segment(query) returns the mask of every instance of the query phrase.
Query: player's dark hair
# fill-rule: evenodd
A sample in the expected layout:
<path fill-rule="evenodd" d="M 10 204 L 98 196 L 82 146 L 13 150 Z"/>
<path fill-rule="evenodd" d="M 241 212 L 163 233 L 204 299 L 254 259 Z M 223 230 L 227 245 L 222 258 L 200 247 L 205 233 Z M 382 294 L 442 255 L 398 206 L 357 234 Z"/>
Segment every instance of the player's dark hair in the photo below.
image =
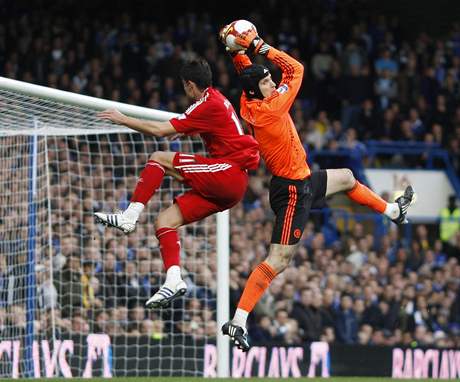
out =
<path fill-rule="evenodd" d="M 203 90 L 212 85 L 212 74 L 211 69 L 207 61 L 201 58 L 198 58 L 187 62 L 183 65 L 180 71 L 180 76 L 183 81 L 189 81 L 194 82 L 199 89 Z"/>

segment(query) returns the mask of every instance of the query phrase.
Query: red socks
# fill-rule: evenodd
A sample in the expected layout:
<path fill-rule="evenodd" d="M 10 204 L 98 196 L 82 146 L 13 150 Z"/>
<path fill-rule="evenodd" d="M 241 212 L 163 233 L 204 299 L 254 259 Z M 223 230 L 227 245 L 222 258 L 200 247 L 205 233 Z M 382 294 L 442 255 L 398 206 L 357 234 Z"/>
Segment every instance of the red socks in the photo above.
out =
<path fill-rule="evenodd" d="M 161 255 L 164 263 L 165 270 L 167 271 L 171 266 L 175 265 L 179 266 L 180 262 L 180 242 L 178 233 L 176 229 L 170 228 L 160 228 L 156 231 L 156 235 L 159 241 Z"/>
<path fill-rule="evenodd" d="M 157 162 L 150 159 L 140 174 L 139 179 L 130 202 L 138 202 L 146 205 L 161 184 L 166 170 Z M 171 266 L 175 265 L 179 266 L 180 260 L 180 243 L 178 233 L 176 229 L 164 227 L 157 230 L 156 235 L 159 241 L 161 254 L 166 272 Z"/>
<path fill-rule="evenodd" d="M 161 184 L 165 173 L 165 169 L 157 161 L 149 160 L 146 165 L 144 169 L 141 171 L 138 182 L 135 189 L 132 197 L 130 202 L 139 202 L 146 205 L 147 203 L 154 194 Z"/>

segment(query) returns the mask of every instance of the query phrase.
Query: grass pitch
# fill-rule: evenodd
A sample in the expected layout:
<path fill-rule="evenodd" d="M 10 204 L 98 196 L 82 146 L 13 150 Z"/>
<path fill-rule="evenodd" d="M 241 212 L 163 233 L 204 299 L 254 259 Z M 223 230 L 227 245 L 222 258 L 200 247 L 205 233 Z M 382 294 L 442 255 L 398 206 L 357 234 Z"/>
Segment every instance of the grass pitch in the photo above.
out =
<path fill-rule="evenodd" d="M 373 377 L 335 377 L 324 379 L 326 378 L 308 378 L 304 377 L 300 378 L 239 378 L 238 380 L 244 381 L 273 382 L 287 381 L 298 382 L 302 381 L 309 382 L 380 382 L 384 381 L 393 382 L 421 382 L 436 381 L 433 379 L 397 379 Z M 236 379 L 228 378 L 223 379 L 215 378 L 185 377 L 135 377 L 131 378 L 113 377 L 114 382 L 194 382 L 204 381 L 209 382 L 235 382 Z M 63 382 L 64 378 L 49 378 L 45 379 L 34 379 L 34 381 L 55 382 Z M 97 378 L 92 378 L 83 380 L 93 382 L 107 382 L 111 379 Z M 30 382 L 30 379 L 24 379 L 23 381 L 27 381 Z M 20 378 L 15 381 L 22 381 Z"/>

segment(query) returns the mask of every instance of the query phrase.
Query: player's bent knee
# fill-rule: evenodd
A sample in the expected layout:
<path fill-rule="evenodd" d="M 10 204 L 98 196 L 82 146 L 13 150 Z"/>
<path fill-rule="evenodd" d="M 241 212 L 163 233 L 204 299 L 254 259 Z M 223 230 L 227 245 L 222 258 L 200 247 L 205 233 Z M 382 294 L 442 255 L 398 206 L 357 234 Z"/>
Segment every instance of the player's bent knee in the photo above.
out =
<path fill-rule="evenodd" d="M 294 252 L 294 246 L 278 245 L 273 245 L 270 249 L 270 253 L 265 261 L 272 267 L 276 274 L 283 272 L 289 265 L 292 259 Z"/>
<path fill-rule="evenodd" d="M 175 228 L 173 229 L 180 227 L 181 224 L 177 221 L 173 219 L 168 219 L 168 217 L 160 217 L 160 216 L 155 220 L 154 224 L 155 230 L 156 231 L 161 228 Z"/>
<path fill-rule="evenodd" d="M 161 228 L 177 228 L 181 225 L 177 219 L 174 219 L 168 216 L 161 216 L 161 215 L 155 220 L 154 225 L 156 231 Z"/>
<path fill-rule="evenodd" d="M 156 151 L 150 155 L 149 159 L 158 163 L 166 169 L 172 169 L 173 167 L 173 163 L 176 153 L 174 152 Z"/>
<path fill-rule="evenodd" d="M 161 228 L 174 228 L 174 229 L 178 228 L 184 224 L 184 219 L 180 210 L 177 204 L 174 204 L 165 210 L 161 211 L 155 220 L 154 225 L 156 231 Z"/>
<path fill-rule="evenodd" d="M 155 161 L 159 163 L 161 163 L 163 158 L 164 158 L 164 152 L 160 151 L 156 151 L 150 155 L 149 160 L 151 160 Z"/>

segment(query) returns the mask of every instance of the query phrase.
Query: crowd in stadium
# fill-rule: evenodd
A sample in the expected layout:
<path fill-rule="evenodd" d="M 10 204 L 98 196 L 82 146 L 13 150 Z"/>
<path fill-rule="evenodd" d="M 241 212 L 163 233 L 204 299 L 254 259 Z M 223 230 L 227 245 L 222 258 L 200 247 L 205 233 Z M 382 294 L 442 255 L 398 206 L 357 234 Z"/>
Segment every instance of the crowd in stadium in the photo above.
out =
<path fill-rule="evenodd" d="M 306 64 L 305 84 L 291 113 L 306 148 L 365 150 L 366 139 L 435 143 L 446 149 L 460 176 L 460 24 L 453 25 L 448 35 L 438 39 L 421 32 L 411 39 L 403 35 L 400 20 L 375 14 L 363 7 L 356 18 L 350 16 L 356 9 L 325 1 L 331 7 L 307 13 L 302 1 L 295 1 L 281 13 L 268 4 L 263 17 L 255 12 L 249 15 L 266 41 L 286 50 Z M 411 243 L 404 242 L 396 226 L 388 227 L 383 237 L 376 238 L 359 222 L 349 232 L 329 237 L 322 229 L 322 219 L 314 219 L 308 224 L 292 266 L 277 277 L 252 316 L 249 327 L 250 340 L 254 343 L 273 341 L 290 344 L 321 340 L 348 344 L 460 346 L 460 230 L 455 233 L 448 244 L 429 235 L 426 225 L 417 225 Z M 175 304 L 170 314 L 145 311 L 142 304 L 160 285 L 162 268 L 149 218 L 142 220 L 134 234 L 126 237 L 94 225 L 92 214 L 103 202 L 105 207 L 118 207 L 128 199 L 137 170 L 145 163 L 146 155 L 136 156 L 134 146 L 125 150 L 131 170 L 114 180 L 110 160 L 87 153 L 88 163 L 99 169 L 97 173 L 84 169 L 88 185 L 71 178 L 73 170 L 81 172 L 76 158 L 59 158 L 59 147 L 75 144 L 65 137 L 54 141 L 55 157 L 50 158 L 51 165 L 66 167 L 53 186 L 53 210 L 68 211 L 65 221 L 52 221 L 59 233 L 53 238 L 55 282 L 49 280 L 49 263 L 43 261 L 36 267 L 40 313 L 35 326 L 45 336 L 55 324 L 60 332 L 80 333 L 103 332 L 110 334 L 147 335 L 159 340 L 172 331 L 186 333 L 196 338 L 213 337 L 218 331 L 215 314 L 215 286 L 216 260 L 212 250 L 216 234 L 200 226 L 182 231 L 183 265 L 191 289 L 187 298 Z M 221 25 L 206 14 L 185 13 L 169 25 L 152 23 L 141 11 L 88 18 L 77 12 L 73 17 L 17 10 L 19 16 L 0 24 L 0 69 L 4 76 L 80 93 L 170 111 L 182 111 L 188 106 L 177 74 L 182 62 L 200 53 L 213 67 L 215 86 L 237 106 L 240 90 L 234 70 L 216 36 Z M 231 306 L 233 310 L 252 268 L 266 257 L 273 221 L 267 194 L 268 176 L 262 167 L 251 179 L 246 199 L 231 211 Z M 25 329 L 25 305 L 7 305 L 16 298 L 6 293 L 9 275 L 15 275 L 18 295 L 26 283 L 25 273 L 13 266 L 6 253 L 0 253 L 0 284 L 6 286 L 0 297 L 0 332 L 3 339 Z M 115 190 L 96 195 L 90 189 Z M 102 146 L 102 154 L 113 155 L 108 146 Z M 159 203 L 153 202 L 149 208 L 153 211 Z M 55 219 L 63 219 L 65 215 L 56 213 Z M 303 15 L 294 20 L 292 14 Z"/>

